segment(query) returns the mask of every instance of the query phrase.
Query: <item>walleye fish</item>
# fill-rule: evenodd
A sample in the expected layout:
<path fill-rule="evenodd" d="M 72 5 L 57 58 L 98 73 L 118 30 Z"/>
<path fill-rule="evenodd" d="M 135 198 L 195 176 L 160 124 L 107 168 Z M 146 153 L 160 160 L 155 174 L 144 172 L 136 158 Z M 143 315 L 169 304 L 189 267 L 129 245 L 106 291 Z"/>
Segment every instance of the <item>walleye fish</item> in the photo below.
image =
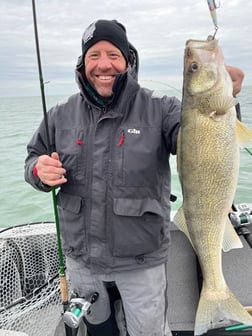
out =
<path fill-rule="evenodd" d="M 237 184 L 239 169 L 239 148 L 240 142 L 247 147 L 252 147 L 252 132 L 236 119 L 236 112 L 235 108 L 236 100 L 232 95 L 232 81 L 225 67 L 223 54 L 216 39 L 202 41 L 192 40 L 187 41 L 184 56 L 184 76 L 182 106 L 181 126 L 178 139 L 177 158 L 178 171 L 183 195 L 183 203 L 174 218 L 174 222 L 188 237 L 198 257 L 203 277 L 203 284 L 195 320 L 195 335 L 201 335 L 209 330 L 220 326 L 220 320 L 232 324 L 236 322 L 252 325 L 252 317 L 238 301 L 227 285 L 222 270 L 222 248 L 226 251 L 232 248 L 241 248 L 242 244 L 228 217 L 234 197 Z"/>

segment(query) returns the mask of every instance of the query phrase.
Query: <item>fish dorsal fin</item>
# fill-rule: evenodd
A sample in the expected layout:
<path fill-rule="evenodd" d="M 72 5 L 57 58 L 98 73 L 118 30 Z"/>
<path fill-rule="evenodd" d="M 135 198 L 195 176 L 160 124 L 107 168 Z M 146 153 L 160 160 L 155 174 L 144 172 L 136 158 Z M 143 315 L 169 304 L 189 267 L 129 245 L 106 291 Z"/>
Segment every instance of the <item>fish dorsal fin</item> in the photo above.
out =
<path fill-rule="evenodd" d="M 236 122 L 236 133 L 239 143 L 241 147 L 252 147 L 252 131 L 244 124 L 237 119 Z"/>
<path fill-rule="evenodd" d="M 229 219 L 228 217 L 227 220 L 225 227 L 223 242 L 223 246 L 222 247 L 224 252 L 226 252 L 232 249 L 241 248 L 243 247 L 243 245 L 232 224 Z"/>
<path fill-rule="evenodd" d="M 222 115 L 226 113 L 230 108 L 234 107 L 237 103 L 238 102 L 236 98 L 228 96 L 218 95 L 213 95 L 209 100 L 209 107 L 212 112 L 210 114 L 212 117 L 213 113 L 216 115 Z"/>
<path fill-rule="evenodd" d="M 188 229 L 185 218 L 183 208 L 181 208 L 183 207 L 179 208 L 175 215 L 173 219 L 174 224 L 178 227 L 178 229 L 182 231 L 186 235 L 190 242 L 192 246 L 193 246 Z"/>

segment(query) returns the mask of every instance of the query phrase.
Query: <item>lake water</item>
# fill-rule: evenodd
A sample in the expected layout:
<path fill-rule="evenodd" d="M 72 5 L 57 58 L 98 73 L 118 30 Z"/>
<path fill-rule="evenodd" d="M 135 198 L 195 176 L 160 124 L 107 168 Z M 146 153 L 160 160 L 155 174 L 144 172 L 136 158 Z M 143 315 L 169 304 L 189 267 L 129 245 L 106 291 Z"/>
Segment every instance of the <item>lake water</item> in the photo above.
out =
<path fill-rule="evenodd" d="M 54 218 L 51 193 L 43 193 L 35 190 L 28 184 L 24 180 L 24 162 L 26 155 L 26 146 L 35 130 L 38 126 L 43 116 L 40 97 L 0 97 L 0 114 L 1 118 L 0 127 L 0 147 L 1 151 L 0 164 L 0 227 L 12 226 L 40 221 L 54 220 Z M 252 203 L 252 156 L 244 150 L 241 151 L 240 175 L 235 200 L 236 203 Z M 243 122 L 252 129 L 252 87 L 244 87 L 239 96 L 241 107 Z M 174 156 L 171 160 L 172 170 L 172 193 L 176 195 L 179 199 L 171 205 L 173 210 L 177 209 L 181 203 L 182 198 L 176 168 L 176 161 Z M 48 96 L 46 99 L 48 108 L 65 99 L 67 97 L 57 96 Z M 164 91 L 162 87 L 158 93 L 170 95 L 175 95 L 180 98 L 182 98 L 178 91 L 168 88 Z"/>

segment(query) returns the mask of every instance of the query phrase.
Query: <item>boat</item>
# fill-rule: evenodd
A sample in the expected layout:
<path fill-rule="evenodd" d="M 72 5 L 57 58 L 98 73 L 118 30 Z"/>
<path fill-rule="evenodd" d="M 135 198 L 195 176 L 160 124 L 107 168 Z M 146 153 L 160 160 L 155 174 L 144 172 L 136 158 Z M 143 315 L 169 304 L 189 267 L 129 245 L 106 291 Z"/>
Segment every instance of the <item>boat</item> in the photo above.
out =
<path fill-rule="evenodd" d="M 86 335 L 85 326 L 81 319 L 78 332 L 66 326 L 61 300 L 58 271 L 59 266 L 55 222 L 38 222 L 0 229 L 0 336 L 82 336 Z M 169 306 L 168 311 L 169 323 L 173 336 L 193 336 L 194 322 L 201 286 L 201 275 L 197 258 L 187 238 L 176 226 L 172 224 L 171 233 L 171 241 L 170 256 L 168 264 L 168 296 Z M 233 206 L 233 210 L 230 214 L 230 219 L 237 232 L 240 236 L 243 243 L 243 248 L 223 253 L 223 271 L 228 284 L 240 301 L 248 310 L 252 311 L 252 259 L 252 204 L 242 203 Z M 227 332 L 227 326 L 208 331 L 207 336 L 252 336 L 252 327 L 241 329 L 237 325 L 238 330 Z M 120 294 L 112 288 L 110 289 L 111 305 L 120 302 Z M 124 336 L 122 332 L 119 336 Z"/>

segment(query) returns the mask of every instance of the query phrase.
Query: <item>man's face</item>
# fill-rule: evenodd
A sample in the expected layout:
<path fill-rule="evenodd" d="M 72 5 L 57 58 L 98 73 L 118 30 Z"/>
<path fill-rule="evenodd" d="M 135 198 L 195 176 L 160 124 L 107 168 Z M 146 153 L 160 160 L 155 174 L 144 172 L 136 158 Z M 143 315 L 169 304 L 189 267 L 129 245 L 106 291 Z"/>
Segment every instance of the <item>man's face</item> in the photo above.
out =
<path fill-rule="evenodd" d="M 85 72 L 87 79 L 92 86 L 96 89 L 100 96 L 105 97 L 110 97 L 112 94 L 112 89 L 115 79 L 115 74 L 121 73 L 125 71 L 127 67 L 126 61 L 123 55 L 119 49 L 115 46 L 109 42 L 104 40 L 98 42 L 89 48 L 85 56 Z"/>

